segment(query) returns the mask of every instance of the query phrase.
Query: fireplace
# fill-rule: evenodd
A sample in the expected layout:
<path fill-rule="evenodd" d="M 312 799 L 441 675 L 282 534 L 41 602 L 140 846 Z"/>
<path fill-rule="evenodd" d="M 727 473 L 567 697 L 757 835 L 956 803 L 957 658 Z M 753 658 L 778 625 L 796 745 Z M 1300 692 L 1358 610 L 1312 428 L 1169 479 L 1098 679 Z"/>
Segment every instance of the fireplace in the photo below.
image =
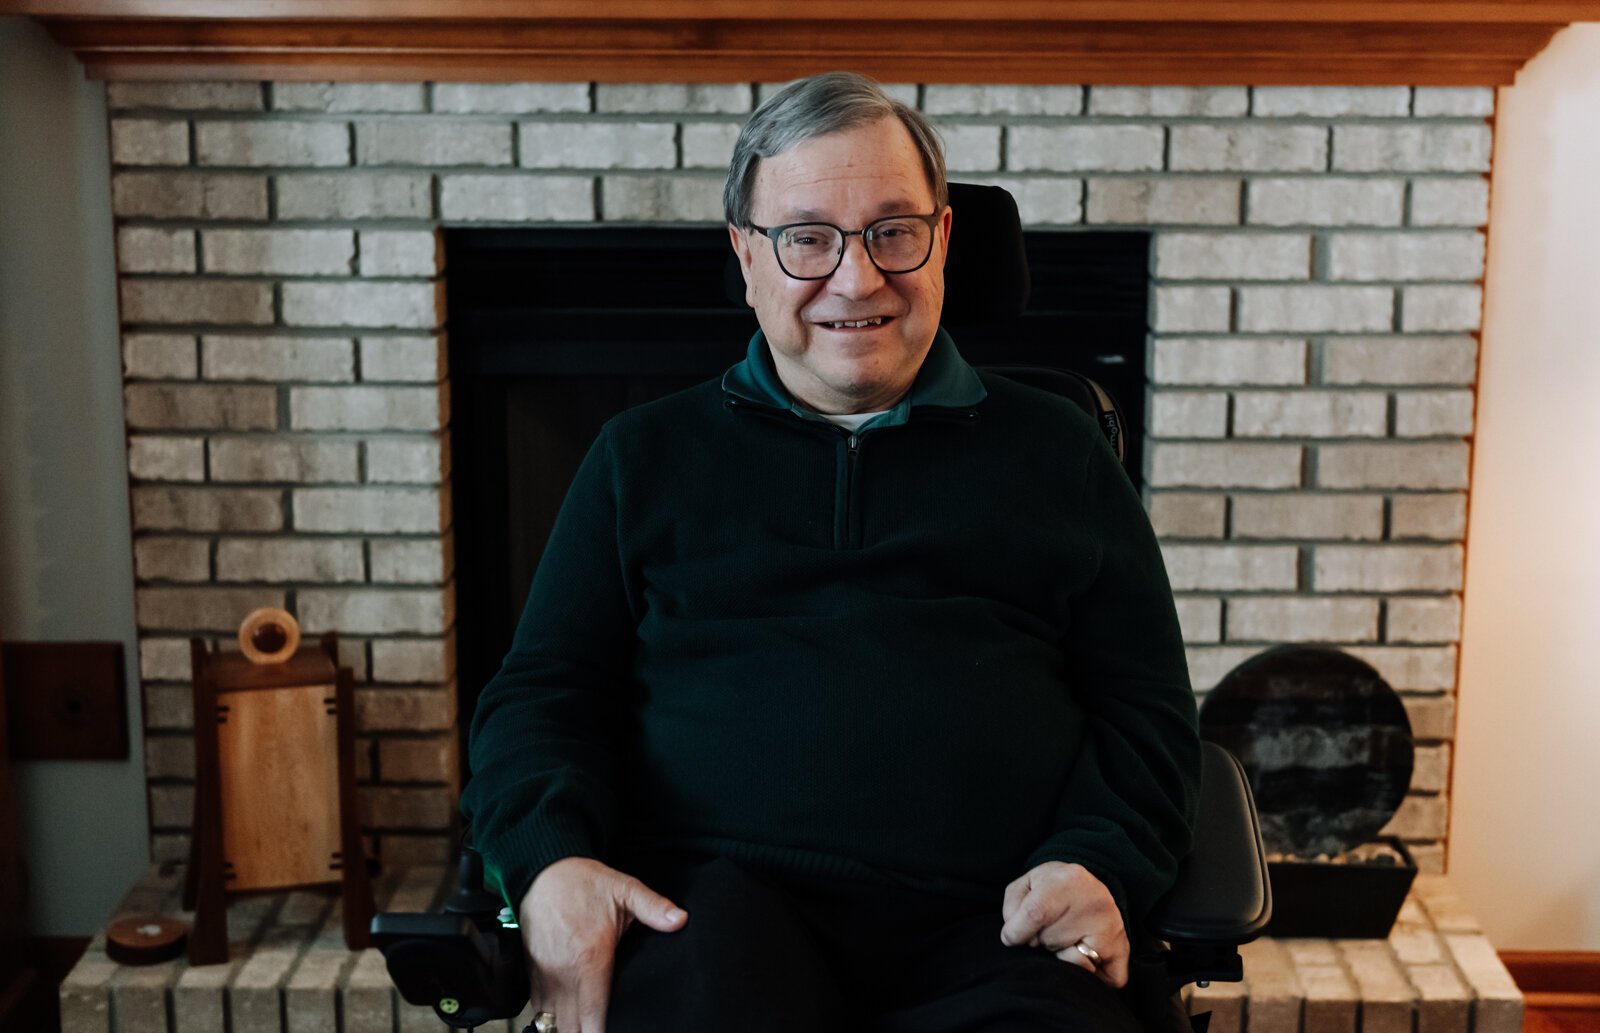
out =
<path fill-rule="evenodd" d="M 357 677 L 365 822 L 386 860 L 441 859 L 447 851 L 460 773 L 458 688 L 473 692 L 467 612 L 481 603 L 456 565 L 473 548 L 457 435 L 482 414 L 460 394 L 462 335 L 473 331 L 455 293 L 469 282 L 457 235 L 548 231 L 580 244 L 612 232 L 721 240 L 720 186 L 733 137 L 766 86 L 583 83 L 127 84 L 109 87 L 147 770 L 156 856 L 184 854 L 192 795 L 187 636 L 225 638 L 254 605 L 289 605 L 311 633 L 337 628 Z M 1134 343 L 1144 371 L 1117 393 L 1141 433 L 1140 476 L 1175 589 L 1195 686 L 1202 693 L 1237 663 L 1279 641 L 1324 641 L 1362 656 L 1402 692 L 1420 745 L 1412 791 L 1389 830 L 1405 839 L 1425 871 L 1442 866 L 1459 625 L 1462 554 L 1486 212 L 1492 90 L 1419 87 L 900 86 L 890 89 L 933 117 L 947 140 L 952 178 L 1003 184 L 1017 197 L 1025 226 L 1052 240 L 1076 241 L 1102 231 L 1132 236 L 1149 298 Z M 1073 361 L 1067 364 L 1107 381 L 1133 365 Z"/>

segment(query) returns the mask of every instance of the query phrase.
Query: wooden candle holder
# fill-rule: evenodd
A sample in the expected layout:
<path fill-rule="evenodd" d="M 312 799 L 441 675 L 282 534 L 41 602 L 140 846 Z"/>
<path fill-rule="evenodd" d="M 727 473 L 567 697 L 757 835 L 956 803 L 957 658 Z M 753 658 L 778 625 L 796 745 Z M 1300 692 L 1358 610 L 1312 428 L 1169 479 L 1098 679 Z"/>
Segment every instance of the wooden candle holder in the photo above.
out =
<path fill-rule="evenodd" d="M 188 957 L 193 966 L 227 961 L 226 901 L 230 895 L 337 883 L 341 890 L 344 939 L 351 950 L 368 947 L 374 904 L 359 829 L 355 791 L 353 681 L 350 669 L 337 664 L 337 634 L 329 632 L 315 645 L 298 647 L 298 628 L 291 634 L 267 634 L 268 649 L 210 653 L 201 639 L 191 639 L 194 686 L 196 766 L 195 814 L 183 904 L 195 912 Z M 240 633 L 248 644 L 252 614 Z M 279 612 L 277 619 L 293 624 L 293 618 Z"/>

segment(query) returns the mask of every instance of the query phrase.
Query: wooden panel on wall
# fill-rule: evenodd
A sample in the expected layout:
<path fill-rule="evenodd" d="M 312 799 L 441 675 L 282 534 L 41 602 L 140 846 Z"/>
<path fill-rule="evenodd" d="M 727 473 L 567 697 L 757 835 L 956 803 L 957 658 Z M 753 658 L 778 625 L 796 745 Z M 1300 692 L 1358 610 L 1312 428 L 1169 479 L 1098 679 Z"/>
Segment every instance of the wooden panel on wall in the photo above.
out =
<path fill-rule="evenodd" d="M 1307 0 L 1297 3 L 1146 2 L 1121 4 L 1086 0 L 989 0 L 985 3 L 885 0 L 876 3 L 652 0 L 343 0 L 334 17 L 323 0 L 12 0 L 12 7 L 35 15 L 99 77 L 132 79 L 455 80 L 773 81 L 833 68 L 853 68 L 889 81 L 1172 84 L 1332 84 L 1501 85 L 1569 21 L 1600 17 L 1600 3 L 1419 1 L 1393 4 Z"/>

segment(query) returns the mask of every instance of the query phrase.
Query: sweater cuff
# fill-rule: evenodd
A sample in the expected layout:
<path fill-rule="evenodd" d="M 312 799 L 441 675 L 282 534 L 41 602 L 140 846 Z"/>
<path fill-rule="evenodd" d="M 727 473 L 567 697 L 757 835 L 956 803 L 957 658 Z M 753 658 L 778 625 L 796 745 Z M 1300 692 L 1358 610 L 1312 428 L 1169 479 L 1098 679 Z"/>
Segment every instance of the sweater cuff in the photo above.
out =
<path fill-rule="evenodd" d="M 533 881 L 549 865 L 568 857 L 600 858 L 585 822 L 543 816 L 527 820 L 503 831 L 488 842 L 479 844 L 477 848 L 484 859 L 486 880 L 516 914 Z"/>

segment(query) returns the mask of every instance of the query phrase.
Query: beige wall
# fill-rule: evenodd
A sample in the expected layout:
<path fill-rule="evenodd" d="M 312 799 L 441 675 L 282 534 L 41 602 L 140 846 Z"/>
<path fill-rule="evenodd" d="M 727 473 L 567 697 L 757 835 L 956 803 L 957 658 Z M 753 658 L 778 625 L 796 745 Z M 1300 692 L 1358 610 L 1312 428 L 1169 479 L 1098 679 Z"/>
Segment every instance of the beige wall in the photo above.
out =
<path fill-rule="evenodd" d="M 13 640 L 122 640 L 128 659 L 131 758 L 125 761 L 18 763 L 16 774 L 27 877 L 28 929 L 38 935 L 88 935 L 101 925 L 148 857 L 135 643 L 126 474 L 103 89 L 86 81 L 81 66 L 31 22 L 0 18 L 0 471 L 0 636 Z"/>
<path fill-rule="evenodd" d="M 1491 202 L 1486 301 L 1466 569 L 1458 744 L 1448 869 L 1498 948 L 1600 950 L 1600 23 L 1568 27 L 1499 96 Z"/>

